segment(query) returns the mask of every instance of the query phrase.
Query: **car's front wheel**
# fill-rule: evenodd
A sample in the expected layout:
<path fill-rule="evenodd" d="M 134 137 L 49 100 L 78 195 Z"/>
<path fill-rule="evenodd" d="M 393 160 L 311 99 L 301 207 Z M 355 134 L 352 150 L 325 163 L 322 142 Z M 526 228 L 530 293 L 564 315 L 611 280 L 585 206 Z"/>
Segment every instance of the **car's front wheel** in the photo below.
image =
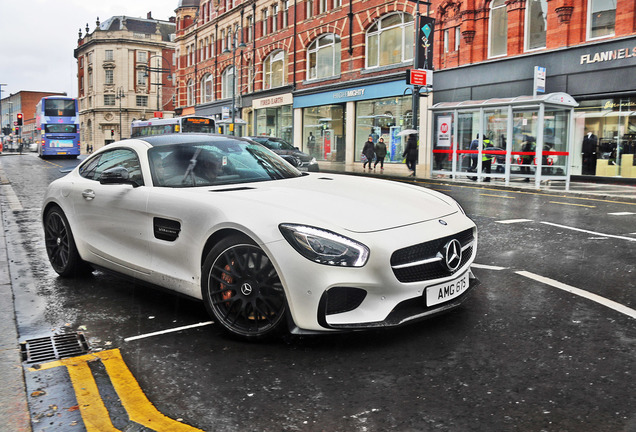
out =
<path fill-rule="evenodd" d="M 45 242 L 47 254 L 50 262 L 53 268 L 60 276 L 67 277 L 74 276 L 77 274 L 85 274 L 91 270 L 90 266 L 82 260 L 78 252 L 70 226 L 64 213 L 59 207 L 54 206 L 45 213 L 44 220 Z"/>
<path fill-rule="evenodd" d="M 255 243 L 244 236 L 231 236 L 219 242 L 208 254 L 202 269 L 202 292 L 205 305 L 208 311 L 222 328 L 232 335 L 247 339 L 262 339 L 279 333 L 285 324 L 287 306 L 283 287 L 277 272 L 267 254 Z"/>

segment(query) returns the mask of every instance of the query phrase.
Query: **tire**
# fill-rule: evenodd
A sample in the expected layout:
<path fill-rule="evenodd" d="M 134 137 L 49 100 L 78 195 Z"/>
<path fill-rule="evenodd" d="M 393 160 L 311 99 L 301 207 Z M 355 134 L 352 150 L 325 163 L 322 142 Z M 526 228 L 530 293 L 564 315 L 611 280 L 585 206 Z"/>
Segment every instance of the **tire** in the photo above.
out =
<path fill-rule="evenodd" d="M 58 207 L 54 206 L 45 213 L 44 220 L 45 242 L 47 254 L 50 262 L 54 270 L 62 277 L 73 277 L 79 275 L 84 275 L 92 270 L 88 264 L 82 260 L 79 255 L 69 223 L 62 210 Z"/>
<path fill-rule="evenodd" d="M 202 294 L 207 311 L 226 333 L 242 339 L 255 340 L 267 339 L 281 333 L 286 322 L 287 305 L 283 287 L 279 277 L 271 261 L 264 251 L 248 238 L 236 235 L 225 238 L 212 248 L 207 256 L 202 269 Z"/>

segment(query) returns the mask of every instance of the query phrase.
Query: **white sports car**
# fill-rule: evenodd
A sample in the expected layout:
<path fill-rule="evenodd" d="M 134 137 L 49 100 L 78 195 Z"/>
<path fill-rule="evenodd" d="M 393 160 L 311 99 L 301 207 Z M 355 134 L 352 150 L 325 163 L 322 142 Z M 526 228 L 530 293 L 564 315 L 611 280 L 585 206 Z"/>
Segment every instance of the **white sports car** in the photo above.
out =
<path fill-rule="evenodd" d="M 452 198 L 418 186 L 373 178 L 321 173 L 301 173 L 265 147 L 244 139 L 218 135 L 176 134 L 121 141 L 98 150 L 67 175 L 50 184 L 42 208 L 46 248 L 52 266 L 62 277 L 102 268 L 202 300 L 215 322 L 232 335 L 252 339 L 268 337 L 286 328 L 294 334 L 393 326 L 420 319 L 458 306 L 477 282 L 469 268 L 476 254 L 477 228 Z"/>

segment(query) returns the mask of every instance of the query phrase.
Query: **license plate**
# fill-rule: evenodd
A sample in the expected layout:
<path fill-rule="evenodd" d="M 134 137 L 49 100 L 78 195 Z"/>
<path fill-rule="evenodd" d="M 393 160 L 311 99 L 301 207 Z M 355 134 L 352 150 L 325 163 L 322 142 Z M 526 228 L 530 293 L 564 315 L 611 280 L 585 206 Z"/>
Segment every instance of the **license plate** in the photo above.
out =
<path fill-rule="evenodd" d="M 469 286 L 469 276 L 467 272 L 455 280 L 429 287 L 426 290 L 426 300 L 427 306 L 432 306 L 446 302 L 457 297 L 467 290 Z"/>

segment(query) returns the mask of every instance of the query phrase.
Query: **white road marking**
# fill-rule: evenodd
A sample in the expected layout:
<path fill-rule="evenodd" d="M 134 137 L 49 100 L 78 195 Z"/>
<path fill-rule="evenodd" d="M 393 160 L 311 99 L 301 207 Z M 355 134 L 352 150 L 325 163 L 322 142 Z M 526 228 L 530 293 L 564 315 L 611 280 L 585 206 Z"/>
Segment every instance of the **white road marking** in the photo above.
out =
<path fill-rule="evenodd" d="M 571 293 L 588 299 L 626 315 L 632 318 L 636 319 L 636 310 L 632 309 L 621 304 L 581 289 L 570 286 L 552 279 L 548 278 L 526 271 L 517 271 L 516 273 L 520 275 L 531 279 Z"/>
<path fill-rule="evenodd" d="M 501 271 L 501 270 L 505 270 L 508 268 L 504 267 L 494 266 L 489 265 L 485 265 L 473 263 L 472 265 L 471 263 L 471 267 L 483 269 Z"/>
<path fill-rule="evenodd" d="M 602 233 L 581 229 L 548 222 L 542 222 L 540 223 L 560 228 L 572 230 L 582 232 L 593 235 L 598 236 L 613 238 L 631 241 L 636 241 L 636 238 L 632 238 L 628 237 L 609 234 Z"/>
<path fill-rule="evenodd" d="M 636 213 L 630 212 L 617 212 L 613 213 L 608 213 L 608 215 L 621 216 L 631 215 L 635 215 Z"/>
<path fill-rule="evenodd" d="M 11 211 L 19 211 L 23 210 L 22 204 L 17 196 L 14 191 L 11 185 L 4 184 L 0 186 L 1 195 L 4 195 Z"/>
<path fill-rule="evenodd" d="M 191 325 L 179 327 L 171 329 L 164 330 L 141 335 L 129 337 L 124 339 L 125 342 L 129 342 L 132 341 L 151 337 L 179 331 L 205 326 L 213 324 L 212 320 L 207 322 L 203 322 Z"/>
<path fill-rule="evenodd" d="M 514 219 L 510 220 L 496 221 L 497 223 L 506 224 L 521 223 L 528 222 L 532 222 L 532 220 L 526 219 Z"/>

